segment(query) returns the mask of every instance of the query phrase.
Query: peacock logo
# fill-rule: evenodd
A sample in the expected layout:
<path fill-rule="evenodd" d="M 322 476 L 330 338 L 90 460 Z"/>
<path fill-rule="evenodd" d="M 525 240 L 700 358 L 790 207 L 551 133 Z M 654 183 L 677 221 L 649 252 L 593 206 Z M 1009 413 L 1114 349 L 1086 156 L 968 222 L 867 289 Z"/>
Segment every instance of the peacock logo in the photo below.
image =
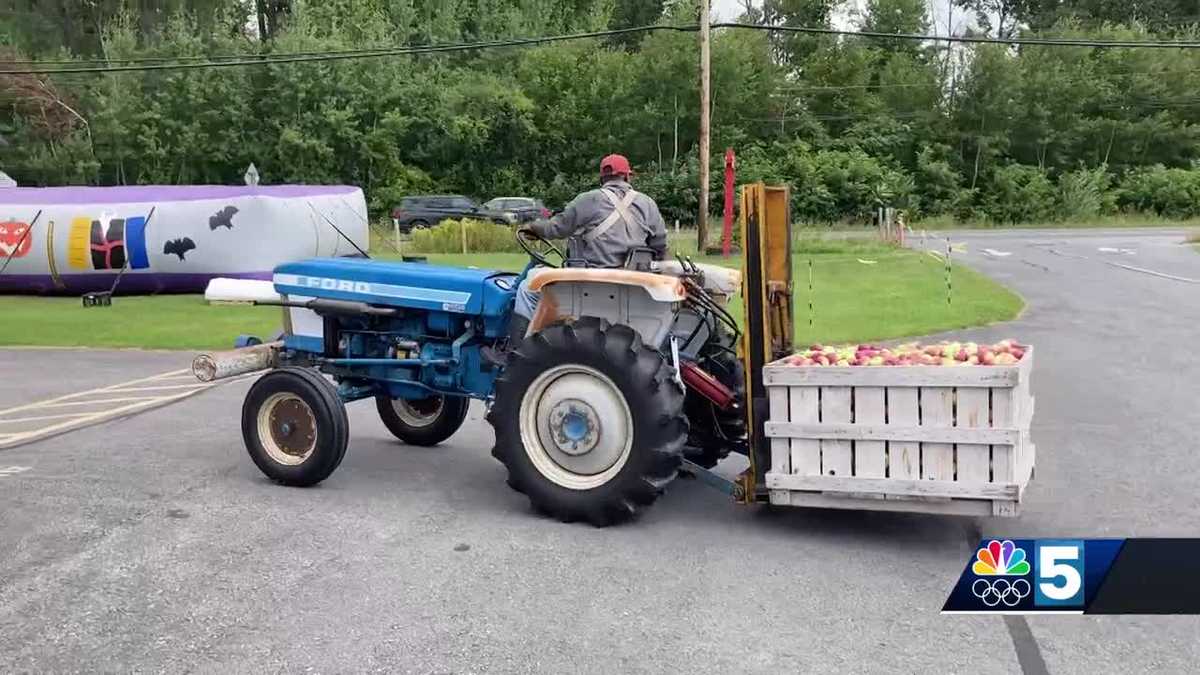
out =
<path fill-rule="evenodd" d="M 1022 576 L 1030 573 L 1030 564 L 1026 559 L 1026 550 L 1016 546 L 1011 540 L 990 540 L 986 546 L 977 550 L 976 559 L 972 566 L 972 571 L 979 576 Z"/>

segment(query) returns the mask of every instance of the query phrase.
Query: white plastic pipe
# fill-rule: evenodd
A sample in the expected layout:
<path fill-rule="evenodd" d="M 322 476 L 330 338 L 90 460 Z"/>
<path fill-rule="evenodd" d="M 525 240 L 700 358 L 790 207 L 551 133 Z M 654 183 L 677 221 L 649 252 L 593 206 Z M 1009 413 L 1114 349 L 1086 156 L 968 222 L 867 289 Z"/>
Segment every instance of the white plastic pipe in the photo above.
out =
<path fill-rule="evenodd" d="M 208 302 L 252 302 L 257 301 L 278 302 L 283 299 L 275 290 L 272 281 L 226 278 L 221 277 L 212 279 L 207 286 L 204 299 Z"/>

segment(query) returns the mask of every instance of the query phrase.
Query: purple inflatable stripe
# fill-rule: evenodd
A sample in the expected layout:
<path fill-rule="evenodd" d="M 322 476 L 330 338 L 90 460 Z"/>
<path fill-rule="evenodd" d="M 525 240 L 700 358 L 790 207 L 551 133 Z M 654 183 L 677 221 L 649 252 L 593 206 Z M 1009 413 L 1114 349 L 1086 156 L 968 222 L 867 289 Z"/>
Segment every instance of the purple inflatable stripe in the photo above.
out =
<path fill-rule="evenodd" d="M 127 272 L 123 277 L 117 290 L 117 295 L 128 295 L 162 293 L 203 293 L 209 281 L 219 277 L 226 278 L 268 280 L 272 278 L 272 271 L 204 274 L 196 273 L 159 274 L 155 273 L 136 274 Z M 60 277 L 66 288 L 60 289 L 55 287 L 50 275 L 0 275 L 0 293 L 15 293 L 41 295 L 67 295 L 110 290 L 116 276 L 116 271 L 107 273 L 69 274 Z"/>
<path fill-rule="evenodd" d="M 279 198 L 292 198 L 351 194 L 359 189 L 353 186 L 333 185 L 293 185 L 249 186 L 198 185 L 194 186 L 146 186 L 90 187 L 0 188 L 0 204 L 40 205 L 117 203 L 186 201 L 224 199 L 255 196 Z"/>

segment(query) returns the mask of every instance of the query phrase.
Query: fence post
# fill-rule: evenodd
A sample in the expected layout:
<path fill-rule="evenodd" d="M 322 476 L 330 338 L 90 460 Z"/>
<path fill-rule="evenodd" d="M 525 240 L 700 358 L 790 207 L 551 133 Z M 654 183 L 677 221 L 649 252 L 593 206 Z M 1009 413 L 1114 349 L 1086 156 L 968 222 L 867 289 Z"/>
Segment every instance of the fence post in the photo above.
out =
<path fill-rule="evenodd" d="M 398 219 L 394 218 L 393 219 L 395 246 L 398 253 L 402 250 L 401 245 L 401 240 L 400 229 Z"/>
<path fill-rule="evenodd" d="M 945 269 L 946 279 L 947 301 L 948 306 L 952 304 L 952 245 L 950 239 L 946 238 L 946 264 Z"/>
<path fill-rule="evenodd" d="M 814 308 L 813 262 L 812 258 L 808 258 L 808 264 L 809 316 L 809 327 L 811 332 L 814 322 L 814 317 L 815 313 Z"/>
<path fill-rule="evenodd" d="M 462 247 L 462 252 L 464 255 L 468 253 L 467 238 L 467 233 L 466 229 L 467 225 L 467 220 L 464 218 L 460 220 L 460 227 Z"/>

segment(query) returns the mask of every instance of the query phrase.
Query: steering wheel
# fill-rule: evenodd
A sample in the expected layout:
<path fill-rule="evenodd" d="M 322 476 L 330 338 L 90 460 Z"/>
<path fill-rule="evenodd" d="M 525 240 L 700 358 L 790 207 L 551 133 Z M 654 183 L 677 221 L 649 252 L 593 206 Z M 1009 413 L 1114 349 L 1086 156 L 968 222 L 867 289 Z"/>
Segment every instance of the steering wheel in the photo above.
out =
<path fill-rule="evenodd" d="M 527 228 L 517 229 L 515 235 L 518 243 L 534 262 L 547 267 L 561 267 L 566 258 L 563 252 L 553 243 L 532 230 Z M 557 264 L 550 262 L 545 256 L 552 253 L 557 256 L 559 260 Z"/>

